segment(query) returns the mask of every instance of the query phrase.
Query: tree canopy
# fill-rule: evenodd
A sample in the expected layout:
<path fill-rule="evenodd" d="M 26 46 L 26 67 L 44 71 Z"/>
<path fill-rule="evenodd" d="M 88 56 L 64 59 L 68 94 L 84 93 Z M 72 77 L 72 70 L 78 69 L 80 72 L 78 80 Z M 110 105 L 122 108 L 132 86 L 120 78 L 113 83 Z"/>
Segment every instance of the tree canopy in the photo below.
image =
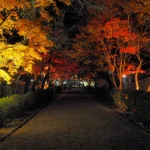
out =
<path fill-rule="evenodd" d="M 57 15 L 61 14 L 60 10 L 55 3 L 58 1 L 51 0 L 53 1 L 45 0 L 47 1 L 31 0 L 32 1 L 24 0 L 0 0 L 0 11 L 0 72 L 1 70 L 0 77 L 1 77 L 10 83 L 11 79 L 14 75 L 20 68 L 24 71 L 29 73 L 33 73 L 33 65 L 38 61 L 42 60 L 42 53 L 46 54 L 54 44 L 52 40 L 48 39 L 48 35 L 51 34 L 51 21 L 53 20 L 53 16 L 52 16 L 46 11 L 46 7 L 52 6 L 53 9 Z M 66 5 L 70 5 L 70 1 L 58 0 Z M 15 41 L 15 36 L 18 36 L 19 41 Z M 13 44 L 9 42 L 14 40 Z M 17 34 L 14 36 L 15 31 Z"/>
<path fill-rule="evenodd" d="M 127 73 L 128 68 L 132 68 L 129 66 L 134 66 L 135 70 L 131 72 L 134 73 L 137 89 L 139 89 L 138 80 L 138 74 L 141 72 L 142 66 L 148 60 L 144 57 L 148 58 L 150 50 L 149 46 L 150 38 L 149 34 L 150 30 L 150 23 L 149 19 L 150 15 L 149 4 L 149 0 L 133 0 L 125 1 L 113 0 L 115 1 L 107 0 L 43 0 L 45 1 L 37 0 L 0 0 L 0 78 L 6 80 L 9 84 L 16 74 L 23 72 L 26 73 L 34 74 L 35 78 L 43 72 L 47 75 L 49 79 L 55 79 L 59 77 L 67 78 L 79 73 L 83 76 L 94 76 L 97 71 L 105 71 L 109 72 L 113 83 L 116 88 L 122 88 L 122 76 Z M 116 78 L 118 78 L 120 82 L 116 84 Z"/>

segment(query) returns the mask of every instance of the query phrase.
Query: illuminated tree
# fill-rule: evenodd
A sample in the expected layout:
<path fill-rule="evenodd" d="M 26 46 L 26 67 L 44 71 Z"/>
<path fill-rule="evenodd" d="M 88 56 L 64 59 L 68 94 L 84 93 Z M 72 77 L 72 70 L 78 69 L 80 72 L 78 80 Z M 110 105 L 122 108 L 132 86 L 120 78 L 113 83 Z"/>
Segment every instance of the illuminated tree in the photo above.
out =
<path fill-rule="evenodd" d="M 130 61 L 131 60 L 131 56 L 135 54 L 135 48 L 133 44 L 132 46 L 131 40 L 136 37 L 134 34 L 131 36 L 128 30 L 127 23 L 129 23 L 125 20 L 120 20 L 119 18 L 115 18 L 110 21 L 106 22 L 106 23 L 98 20 L 97 18 L 93 18 L 89 23 L 86 28 L 83 29 L 81 34 L 77 36 L 76 43 L 75 42 L 74 47 L 78 52 L 76 55 L 78 54 L 79 58 L 85 58 L 81 60 L 83 61 L 82 62 L 90 64 L 91 63 L 95 64 L 95 71 L 99 71 L 104 70 L 111 71 L 111 75 L 112 81 L 115 87 L 118 88 L 122 89 L 122 78 L 124 70 L 127 65 Z M 120 80 L 119 85 L 116 84 L 116 80 L 115 79 L 117 75 L 119 82 Z"/>
<path fill-rule="evenodd" d="M 150 1 L 148 0 L 131 0 L 128 6 L 130 5 L 129 9 L 130 7 L 131 9 L 129 10 L 132 10 L 132 12 L 136 13 L 139 21 L 141 22 L 139 23 L 142 23 L 146 21 L 149 21 L 150 15 L 150 11 L 149 7 L 150 5 Z"/>
<path fill-rule="evenodd" d="M 138 76 L 141 71 L 142 66 L 146 63 L 147 63 L 144 58 L 148 56 L 150 51 L 149 44 L 150 39 L 149 34 L 150 25 L 149 20 L 150 15 L 149 4 L 150 4 L 149 0 L 147 1 L 137 0 L 135 1 L 131 1 L 127 3 L 123 6 L 123 10 L 121 14 L 120 12 L 120 16 L 126 18 L 128 21 L 128 28 L 131 35 L 134 33 L 135 35 L 136 33 L 136 38 L 134 39 L 132 39 L 132 43 L 134 46 L 136 51 L 135 52 L 136 59 L 134 60 L 135 68 L 136 68 L 135 75 L 135 79 L 136 89 L 138 90 L 140 89 Z"/>
<path fill-rule="evenodd" d="M 103 63 L 103 56 L 102 56 L 100 51 L 98 51 L 98 47 L 94 41 L 93 41 L 91 36 L 89 34 L 88 36 L 87 28 L 82 28 L 81 32 L 82 33 L 77 35 L 75 41 L 74 39 L 73 49 L 71 53 L 70 54 L 72 58 L 74 58 L 79 65 L 80 76 L 83 78 L 87 77 L 90 80 L 94 80 L 96 84 L 97 82 L 97 71 L 100 71 L 102 69 Z"/>
<path fill-rule="evenodd" d="M 53 18 L 48 13 L 45 9 L 48 6 L 52 6 L 56 13 L 56 14 L 60 15 L 61 12 L 57 6 L 56 1 L 52 0 L 53 1 L 45 0 L 47 1 L 31 0 L 32 1 L 23 0 L 17 1 L 19 0 L 1 0 L 0 3 L 0 39 L 0 72 L 0 77 L 1 77 L 10 83 L 11 79 L 20 67 L 24 69 L 23 70 L 27 72 L 32 73 L 32 68 L 35 62 L 40 60 L 42 59 L 41 54 L 42 53 L 47 53 L 48 49 L 52 47 L 53 46 L 53 42 L 52 41 L 47 39 L 47 33 L 50 33 L 50 22 Z M 21 38 L 20 39 L 19 41 L 12 44 L 11 45 L 10 40 L 11 38 L 12 40 L 14 31 L 17 32 L 17 36 Z M 69 6 L 70 2 L 71 1 L 67 0 L 57 0 Z"/>
<path fill-rule="evenodd" d="M 99 0 L 92 2 L 87 0 L 83 2 L 84 1 L 78 1 L 81 5 L 85 4 L 88 8 L 89 16 L 89 21 L 87 26 L 85 29 L 81 29 L 80 34 L 80 38 L 76 38 L 78 42 L 74 44 L 74 48 L 80 53 L 80 56 L 84 55 L 84 57 L 88 58 L 89 54 L 91 55 L 101 55 L 105 59 L 99 59 L 100 63 L 105 65 L 108 70 L 111 70 L 112 80 L 116 88 L 122 88 L 122 77 L 125 69 L 129 64 L 133 63 L 137 64 L 135 75 L 136 89 L 139 89 L 138 80 L 138 75 L 141 69 L 144 59 L 142 55 L 146 54 L 149 50 L 148 44 L 149 40 L 148 33 L 149 35 L 149 22 L 148 20 L 149 16 L 149 12 L 148 7 L 149 1 L 144 1 L 139 0 L 135 1 L 132 1 L 128 3 L 124 1 L 118 2 L 120 1 L 107 1 Z M 118 76 L 120 83 L 118 87 L 115 81 L 115 76 Z M 87 61 L 92 60 L 92 64 L 94 61 L 91 59 L 86 59 Z M 145 15 L 145 17 L 141 16 Z M 89 52 L 91 50 L 91 54 Z"/>

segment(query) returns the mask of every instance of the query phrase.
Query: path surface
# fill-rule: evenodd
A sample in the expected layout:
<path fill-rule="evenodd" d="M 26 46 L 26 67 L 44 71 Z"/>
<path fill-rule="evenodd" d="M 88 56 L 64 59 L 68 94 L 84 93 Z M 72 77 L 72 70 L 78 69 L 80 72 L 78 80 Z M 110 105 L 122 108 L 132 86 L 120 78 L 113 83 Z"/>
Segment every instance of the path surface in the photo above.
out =
<path fill-rule="evenodd" d="M 79 93 L 67 92 L 59 96 L 52 106 L 48 106 L 48 107 L 44 109 L 31 120 L 2 143 L 0 143 L 0 150 L 150 150 L 150 135 L 138 127 L 134 125 L 114 111 L 103 105 L 98 102 L 91 97 L 81 92 Z"/>

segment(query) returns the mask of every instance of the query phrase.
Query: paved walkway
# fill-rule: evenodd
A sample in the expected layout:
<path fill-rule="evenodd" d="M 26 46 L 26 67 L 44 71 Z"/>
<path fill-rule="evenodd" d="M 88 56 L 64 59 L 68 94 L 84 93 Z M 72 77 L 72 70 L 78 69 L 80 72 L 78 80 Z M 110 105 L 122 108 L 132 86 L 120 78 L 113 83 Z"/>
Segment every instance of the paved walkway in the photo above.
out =
<path fill-rule="evenodd" d="M 69 91 L 59 96 L 52 106 L 45 108 L 39 113 L 31 120 L 2 143 L 0 143 L 0 150 L 150 150 L 150 135 L 124 118 L 114 111 L 103 105 L 98 102 L 91 97 L 81 92 L 73 92 Z"/>

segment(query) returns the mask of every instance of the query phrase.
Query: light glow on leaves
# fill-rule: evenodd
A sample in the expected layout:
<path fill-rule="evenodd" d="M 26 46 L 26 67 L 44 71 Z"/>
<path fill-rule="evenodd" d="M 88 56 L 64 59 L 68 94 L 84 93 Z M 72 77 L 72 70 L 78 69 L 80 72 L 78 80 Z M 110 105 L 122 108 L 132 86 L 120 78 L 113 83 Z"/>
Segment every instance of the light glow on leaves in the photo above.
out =
<path fill-rule="evenodd" d="M 5 45 L 4 43 L 0 43 L 0 48 L 1 46 L 0 53 L 1 57 L 0 58 L 0 69 L 3 68 L 5 68 L 12 77 L 15 73 L 16 73 L 20 66 L 22 66 L 26 72 L 32 73 L 33 69 L 32 69 L 35 62 L 35 60 L 40 60 L 42 59 L 38 52 L 38 51 L 34 50 L 36 49 L 30 48 L 19 43 L 14 45 L 9 44 Z M 7 77 L 6 79 L 8 79 Z"/>
<path fill-rule="evenodd" d="M 31 5 L 31 2 L 27 0 L 0 0 L 0 35 L 1 33 L 0 42 L 0 69 L 4 68 L 3 72 L 6 71 L 6 75 L 7 74 L 11 75 L 8 77 L 13 77 L 20 67 L 22 67 L 26 72 L 31 73 L 33 72 L 33 66 L 37 61 L 41 61 L 42 58 L 41 53 L 47 54 L 48 50 L 55 44 L 52 41 L 48 40 L 47 35 L 47 31 L 50 31 L 50 28 L 45 28 L 43 24 L 42 25 L 42 21 L 49 21 L 49 23 L 52 19 L 52 15 L 50 17 L 46 11 L 44 11 L 44 7 L 50 5 L 54 7 L 54 10 L 58 10 L 57 14 L 59 11 L 56 5 L 56 1 L 54 0 L 40 0 L 42 1 L 35 0 L 31 1 L 33 2 Z M 39 4 L 40 8 L 41 15 L 39 18 L 35 18 L 32 20 L 26 16 L 23 18 L 25 16 L 18 16 L 19 13 L 24 13 L 24 11 L 29 10 L 29 14 L 31 13 L 30 11 L 34 10 L 35 7 L 39 6 L 35 4 Z M 23 37 L 25 39 L 19 43 L 12 44 L 8 44 L 9 42 L 7 38 L 6 39 L 5 34 L 8 34 L 10 37 L 13 36 L 13 30 L 17 30 L 19 35 Z M 68 5 L 70 1 L 66 0 L 68 1 L 61 1 L 67 5 Z M 6 77 L 5 80 L 10 81 L 10 78 Z M 19 9 L 21 9 L 21 12 L 18 12 Z"/>
<path fill-rule="evenodd" d="M 5 73 L 7 72 L 1 69 L 0 70 L 0 78 L 2 78 L 6 81 L 7 81 L 8 84 L 12 83 L 11 82 L 11 76 L 7 73 Z"/>
<path fill-rule="evenodd" d="M 134 47 L 128 46 L 130 47 L 121 47 L 120 50 L 121 53 L 125 53 L 136 54 L 137 50 L 137 49 L 138 48 Z"/>
<path fill-rule="evenodd" d="M 137 66 L 136 68 L 136 66 L 132 64 L 128 64 L 126 68 L 122 74 L 129 75 L 131 74 L 135 74 Z M 145 71 L 141 69 L 140 68 L 139 73 L 145 73 Z"/>

